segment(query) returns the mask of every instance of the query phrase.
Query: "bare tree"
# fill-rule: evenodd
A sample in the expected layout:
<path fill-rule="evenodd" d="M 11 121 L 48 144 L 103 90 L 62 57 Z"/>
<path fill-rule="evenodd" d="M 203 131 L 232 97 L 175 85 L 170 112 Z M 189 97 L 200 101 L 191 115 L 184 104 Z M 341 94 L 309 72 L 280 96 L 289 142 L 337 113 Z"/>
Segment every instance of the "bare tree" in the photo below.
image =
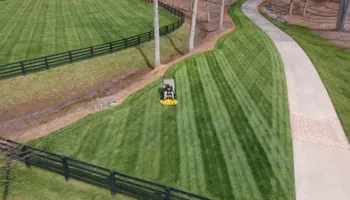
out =
<path fill-rule="evenodd" d="M 337 20 L 336 29 L 340 31 L 343 30 L 344 30 L 348 14 L 350 5 L 350 0 L 340 0 L 339 7 L 338 16 Z"/>
<path fill-rule="evenodd" d="M 293 8 L 294 0 L 291 0 L 290 3 L 289 14 L 291 17 L 293 10 Z"/>
<path fill-rule="evenodd" d="M 309 1 L 310 0 L 306 0 L 303 12 L 303 16 L 305 16 L 307 9 Z"/>
<path fill-rule="evenodd" d="M 206 19 L 208 23 L 211 19 L 210 15 L 210 11 L 209 0 L 207 0 L 205 1 L 206 9 Z"/>
<path fill-rule="evenodd" d="M 194 48 L 194 42 L 195 36 L 196 24 L 197 10 L 198 4 L 198 0 L 193 0 L 192 11 L 191 26 L 190 30 L 189 45 L 189 51 L 192 51 Z"/>
<path fill-rule="evenodd" d="M 158 0 L 153 0 L 153 4 L 154 18 L 154 32 L 155 48 L 154 57 L 155 67 L 159 66 L 160 64 L 160 41 L 159 28 L 159 24 L 158 7 Z"/>
<path fill-rule="evenodd" d="M 219 26 L 219 30 L 222 30 L 223 28 L 224 15 L 225 1 L 226 0 L 221 0 L 221 8 L 220 13 Z"/>

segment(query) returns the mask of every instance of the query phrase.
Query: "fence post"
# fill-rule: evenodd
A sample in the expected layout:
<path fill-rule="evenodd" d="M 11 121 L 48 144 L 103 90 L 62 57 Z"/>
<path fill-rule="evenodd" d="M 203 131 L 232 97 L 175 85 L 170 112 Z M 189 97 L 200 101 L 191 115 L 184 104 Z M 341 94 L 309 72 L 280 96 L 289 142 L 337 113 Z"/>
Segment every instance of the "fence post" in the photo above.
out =
<path fill-rule="evenodd" d="M 21 156 L 19 156 L 24 158 L 24 161 L 27 168 L 30 168 L 31 167 L 30 160 L 31 160 L 30 155 L 28 152 L 28 150 L 27 146 L 23 145 L 21 149 Z"/>
<path fill-rule="evenodd" d="M 94 53 L 93 51 L 93 47 L 92 46 L 90 47 L 91 57 L 93 57 L 93 53 Z"/>
<path fill-rule="evenodd" d="M 20 62 L 21 66 L 22 74 L 25 75 L 26 75 L 26 74 L 23 61 Z"/>
<path fill-rule="evenodd" d="M 126 49 L 128 44 L 127 39 L 128 38 L 124 39 L 124 48 Z"/>
<path fill-rule="evenodd" d="M 138 35 L 138 44 L 142 43 L 141 42 L 140 35 Z"/>
<path fill-rule="evenodd" d="M 149 42 L 152 38 L 152 31 L 150 31 L 149 34 Z"/>
<path fill-rule="evenodd" d="M 68 182 L 69 178 L 70 174 L 69 176 L 69 168 L 68 164 L 67 157 L 63 156 L 62 158 L 63 174 L 65 178 L 66 182 Z"/>
<path fill-rule="evenodd" d="M 175 23 L 176 23 L 175 21 L 172 25 L 172 29 L 174 32 L 175 28 Z"/>
<path fill-rule="evenodd" d="M 46 56 L 45 58 L 45 63 L 46 69 L 49 69 L 48 60 Z"/>
<path fill-rule="evenodd" d="M 168 27 L 170 26 L 166 26 L 166 34 L 168 34 Z"/>
<path fill-rule="evenodd" d="M 72 53 L 73 52 L 69 51 L 69 55 L 70 63 L 72 63 Z"/>
<path fill-rule="evenodd" d="M 112 43 L 113 42 L 109 43 L 109 48 L 111 54 L 112 51 Z"/>
<path fill-rule="evenodd" d="M 111 170 L 110 172 L 109 179 L 109 183 L 111 194 L 113 197 L 116 195 L 116 176 L 115 171 Z"/>
<path fill-rule="evenodd" d="M 170 187 L 166 187 L 166 196 L 165 200 L 171 200 L 171 188 Z"/>

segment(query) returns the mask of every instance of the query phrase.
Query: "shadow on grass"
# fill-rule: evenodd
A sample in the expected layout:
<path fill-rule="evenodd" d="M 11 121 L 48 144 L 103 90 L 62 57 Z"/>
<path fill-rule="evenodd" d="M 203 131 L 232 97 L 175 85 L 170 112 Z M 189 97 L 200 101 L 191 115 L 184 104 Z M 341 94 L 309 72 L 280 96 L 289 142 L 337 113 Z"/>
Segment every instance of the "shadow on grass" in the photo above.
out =
<path fill-rule="evenodd" d="M 11 160 L 6 158 L 4 165 L 3 167 L 2 165 L 2 171 L 3 173 L 1 179 L 2 177 L 2 180 L 4 188 L 3 195 L 2 199 L 5 200 L 7 199 L 9 191 L 10 183 L 10 174 L 11 164 Z"/>
<path fill-rule="evenodd" d="M 147 56 L 140 47 L 136 47 L 137 51 L 138 50 L 145 61 L 146 64 L 149 68 L 154 69 L 154 67 L 150 62 Z"/>
<path fill-rule="evenodd" d="M 171 44 L 177 52 L 181 55 L 185 55 L 185 53 L 180 50 L 176 45 L 170 36 L 167 36 L 167 37 L 169 40 Z"/>

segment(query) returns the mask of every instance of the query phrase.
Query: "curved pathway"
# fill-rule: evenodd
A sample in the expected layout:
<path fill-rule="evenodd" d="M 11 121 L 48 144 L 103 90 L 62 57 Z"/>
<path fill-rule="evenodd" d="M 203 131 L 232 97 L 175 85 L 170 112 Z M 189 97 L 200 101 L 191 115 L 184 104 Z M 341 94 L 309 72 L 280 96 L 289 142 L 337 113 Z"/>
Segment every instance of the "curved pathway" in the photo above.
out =
<path fill-rule="evenodd" d="M 243 12 L 256 24 L 272 39 L 282 58 L 285 70 L 287 85 L 292 137 L 293 138 L 294 160 L 295 186 L 297 200 L 327 200 L 331 199 L 338 200 L 346 200 L 350 199 L 350 148 L 342 127 L 329 96 L 315 68 L 307 55 L 294 40 L 267 20 L 258 12 L 257 7 L 263 0 L 248 0 L 242 7 Z"/>

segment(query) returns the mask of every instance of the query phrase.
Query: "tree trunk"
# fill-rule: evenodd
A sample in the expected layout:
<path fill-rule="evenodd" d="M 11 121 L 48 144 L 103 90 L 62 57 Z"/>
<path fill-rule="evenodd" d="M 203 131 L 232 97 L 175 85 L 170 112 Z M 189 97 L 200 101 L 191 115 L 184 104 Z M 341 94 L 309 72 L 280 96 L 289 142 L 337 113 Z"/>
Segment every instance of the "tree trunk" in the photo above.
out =
<path fill-rule="evenodd" d="M 220 15 L 219 26 L 219 30 L 222 30 L 223 28 L 224 15 L 225 1 L 226 0 L 221 0 L 221 6 Z"/>
<path fill-rule="evenodd" d="M 291 17 L 293 9 L 294 0 L 291 0 L 290 3 L 289 14 Z"/>
<path fill-rule="evenodd" d="M 192 16 L 190 32 L 189 43 L 189 51 L 192 51 L 194 48 L 195 30 L 196 28 L 196 22 L 197 10 L 198 0 L 193 0 L 192 12 Z"/>
<path fill-rule="evenodd" d="M 305 16 L 307 9 L 309 1 L 310 0 L 306 0 L 306 1 L 303 12 L 303 16 Z"/>
<path fill-rule="evenodd" d="M 153 0 L 153 4 L 154 18 L 154 33 L 155 49 L 154 56 L 155 67 L 159 66 L 160 64 L 160 43 L 159 26 L 158 9 L 158 0 Z"/>
<path fill-rule="evenodd" d="M 337 20 L 336 29 L 340 31 L 340 30 L 344 30 L 348 14 L 350 5 L 350 0 L 340 0 L 339 7 L 338 16 Z"/>
<path fill-rule="evenodd" d="M 208 23 L 211 19 L 210 16 L 210 14 L 209 1 L 207 0 L 206 1 L 206 18 Z"/>

